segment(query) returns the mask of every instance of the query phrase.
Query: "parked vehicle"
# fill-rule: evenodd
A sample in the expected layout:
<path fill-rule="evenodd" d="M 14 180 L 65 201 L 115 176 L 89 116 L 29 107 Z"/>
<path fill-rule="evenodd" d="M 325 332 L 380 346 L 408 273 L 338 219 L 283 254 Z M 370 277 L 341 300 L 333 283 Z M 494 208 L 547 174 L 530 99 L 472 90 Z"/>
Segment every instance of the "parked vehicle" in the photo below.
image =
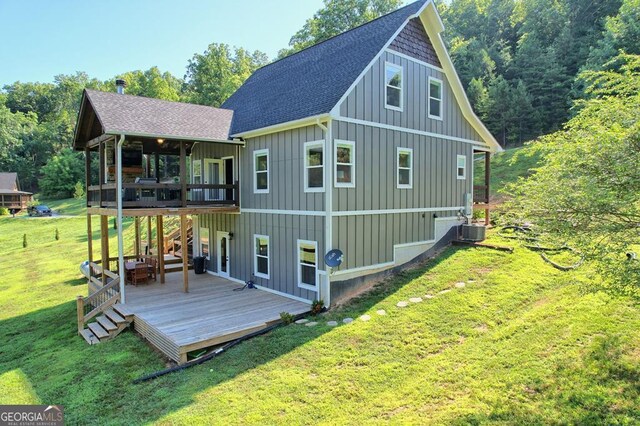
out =
<path fill-rule="evenodd" d="M 39 205 L 35 206 L 32 206 L 28 208 L 28 215 L 33 217 L 52 216 L 52 212 L 50 208 L 48 206 L 44 205 Z"/>

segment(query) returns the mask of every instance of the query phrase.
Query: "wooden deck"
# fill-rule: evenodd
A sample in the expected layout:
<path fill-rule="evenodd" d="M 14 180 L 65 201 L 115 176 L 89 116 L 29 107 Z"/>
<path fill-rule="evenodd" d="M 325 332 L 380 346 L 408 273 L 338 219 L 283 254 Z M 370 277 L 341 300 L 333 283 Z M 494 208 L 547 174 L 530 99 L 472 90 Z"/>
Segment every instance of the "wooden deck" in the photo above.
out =
<path fill-rule="evenodd" d="M 310 310 L 311 305 L 261 290 L 247 289 L 240 291 L 232 291 L 242 285 L 208 274 L 197 275 L 189 272 L 189 293 L 183 293 L 182 272 L 166 274 L 166 284 L 153 283 L 136 287 L 128 285 L 126 289 L 126 304 L 120 306 L 128 312 L 134 315 L 134 328 L 147 340 L 171 359 L 179 363 L 184 363 L 187 359 L 187 352 L 223 343 L 264 328 L 280 319 L 280 313 L 284 311 L 293 314 L 300 314 Z"/>

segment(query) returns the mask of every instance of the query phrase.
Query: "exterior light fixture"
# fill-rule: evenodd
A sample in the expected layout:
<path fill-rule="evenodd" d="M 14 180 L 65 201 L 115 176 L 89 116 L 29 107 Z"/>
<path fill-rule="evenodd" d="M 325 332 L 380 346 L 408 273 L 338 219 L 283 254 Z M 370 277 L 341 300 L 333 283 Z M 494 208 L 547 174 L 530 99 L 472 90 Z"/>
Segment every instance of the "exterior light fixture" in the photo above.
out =
<path fill-rule="evenodd" d="M 165 140 L 161 138 L 158 138 L 157 141 L 161 146 L 163 144 Z"/>

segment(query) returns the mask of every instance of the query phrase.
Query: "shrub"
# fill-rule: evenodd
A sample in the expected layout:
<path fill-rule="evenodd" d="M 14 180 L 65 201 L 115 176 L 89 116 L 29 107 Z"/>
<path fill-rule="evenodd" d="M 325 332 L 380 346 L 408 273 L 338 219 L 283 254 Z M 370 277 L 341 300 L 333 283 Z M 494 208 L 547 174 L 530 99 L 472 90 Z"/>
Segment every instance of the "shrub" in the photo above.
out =
<path fill-rule="evenodd" d="M 294 322 L 295 316 L 287 312 L 281 312 L 280 315 L 281 321 L 285 324 L 290 324 Z"/>
<path fill-rule="evenodd" d="M 9 215 L 9 210 L 6 208 L 2 207 L 1 209 L 0 207 L 0 216 Z"/>
<path fill-rule="evenodd" d="M 55 229 L 55 233 L 54 237 L 57 242 L 60 239 L 59 232 L 58 228 Z"/>
<path fill-rule="evenodd" d="M 74 194 L 73 194 L 75 199 L 80 199 L 84 197 L 85 193 L 85 189 L 83 184 L 81 183 L 83 182 L 78 181 L 75 185 L 74 190 Z"/>
<path fill-rule="evenodd" d="M 25 234 L 23 234 L 23 248 L 27 248 L 28 244 L 27 239 L 27 235 Z"/>
<path fill-rule="evenodd" d="M 316 315 L 320 313 L 324 310 L 324 304 L 323 300 L 315 300 L 312 302 L 311 309 L 311 314 Z"/>

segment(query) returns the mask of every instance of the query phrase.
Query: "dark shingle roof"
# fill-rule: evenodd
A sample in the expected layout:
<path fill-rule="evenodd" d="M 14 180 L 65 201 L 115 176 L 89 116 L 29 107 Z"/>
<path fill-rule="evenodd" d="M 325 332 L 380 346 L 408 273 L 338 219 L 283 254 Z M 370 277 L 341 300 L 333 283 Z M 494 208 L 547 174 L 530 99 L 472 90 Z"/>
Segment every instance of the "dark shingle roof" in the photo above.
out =
<path fill-rule="evenodd" d="M 174 137 L 181 139 L 204 140 L 227 140 L 233 115 L 233 111 L 206 106 L 161 100 L 143 97 L 91 90 L 86 90 L 86 95 L 103 127 L 103 133 L 110 134 L 144 135 Z"/>
<path fill-rule="evenodd" d="M 420 0 L 382 17 L 259 69 L 221 106 L 235 111 L 231 132 L 232 135 L 277 124 L 313 116 L 329 112 L 365 68 L 407 19 L 418 12 L 426 1 Z"/>
<path fill-rule="evenodd" d="M 5 194 L 31 194 L 31 193 L 19 190 L 17 173 L 13 172 L 0 172 L 0 193 Z"/>

